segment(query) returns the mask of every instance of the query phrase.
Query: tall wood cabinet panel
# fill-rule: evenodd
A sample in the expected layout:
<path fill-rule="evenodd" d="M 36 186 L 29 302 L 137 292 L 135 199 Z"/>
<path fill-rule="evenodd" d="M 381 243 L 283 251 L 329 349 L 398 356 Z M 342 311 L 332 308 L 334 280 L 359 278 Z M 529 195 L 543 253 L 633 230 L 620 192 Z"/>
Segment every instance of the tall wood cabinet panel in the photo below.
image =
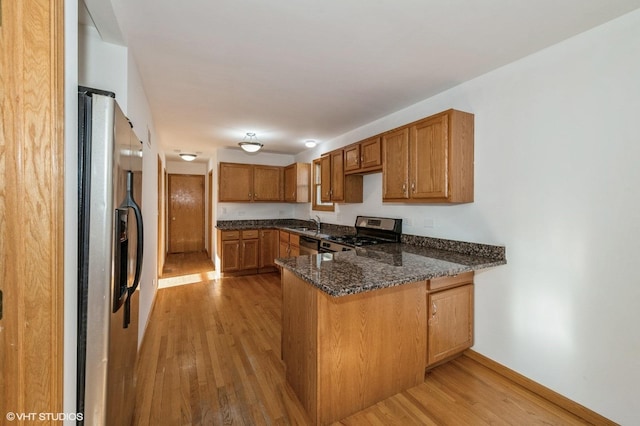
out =
<path fill-rule="evenodd" d="M 311 165 L 308 163 L 294 163 L 284 168 L 284 200 L 287 202 L 292 202 L 303 203 L 310 202 L 311 180 Z"/>
<path fill-rule="evenodd" d="M 387 133 L 383 137 L 383 201 L 408 201 L 415 202 L 458 203 L 473 202 L 474 185 L 473 178 L 474 154 L 474 114 L 453 110 L 443 112 Z M 408 132 L 408 146 L 405 142 L 405 132 Z"/>

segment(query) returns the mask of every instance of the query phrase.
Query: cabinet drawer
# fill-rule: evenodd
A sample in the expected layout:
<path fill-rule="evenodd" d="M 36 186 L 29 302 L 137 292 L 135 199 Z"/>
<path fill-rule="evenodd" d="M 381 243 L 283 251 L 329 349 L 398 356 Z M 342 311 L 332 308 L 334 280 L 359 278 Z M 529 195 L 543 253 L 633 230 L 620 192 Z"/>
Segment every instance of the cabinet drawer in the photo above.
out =
<path fill-rule="evenodd" d="M 474 272 L 473 271 L 469 272 L 463 273 L 457 275 L 435 278 L 427 281 L 427 290 L 438 290 L 458 286 L 463 284 L 472 283 L 473 281 Z"/>
<path fill-rule="evenodd" d="M 242 233 L 242 238 L 245 239 L 257 239 L 259 236 L 259 231 L 257 230 L 243 230 Z"/>
<path fill-rule="evenodd" d="M 233 240 L 238 240 L 240 235 L 240 231 L 222 231 L 221 236 L 222 241 Z"/>

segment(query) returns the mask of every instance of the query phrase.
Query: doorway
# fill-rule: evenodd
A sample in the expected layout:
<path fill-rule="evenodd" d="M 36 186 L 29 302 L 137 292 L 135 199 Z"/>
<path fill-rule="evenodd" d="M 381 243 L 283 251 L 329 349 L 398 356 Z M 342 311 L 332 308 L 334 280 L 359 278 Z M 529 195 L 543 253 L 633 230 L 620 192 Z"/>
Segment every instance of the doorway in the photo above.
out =
<path fill-rule="evenodd" d="M 204 225 L 205 215 L 205 179 L 204 175 L 169 174 L 168 184 L 169 202 L 169 224 L 168 229 L 169 253 L 201 252 L 205 250 L 205 229 Z"/>

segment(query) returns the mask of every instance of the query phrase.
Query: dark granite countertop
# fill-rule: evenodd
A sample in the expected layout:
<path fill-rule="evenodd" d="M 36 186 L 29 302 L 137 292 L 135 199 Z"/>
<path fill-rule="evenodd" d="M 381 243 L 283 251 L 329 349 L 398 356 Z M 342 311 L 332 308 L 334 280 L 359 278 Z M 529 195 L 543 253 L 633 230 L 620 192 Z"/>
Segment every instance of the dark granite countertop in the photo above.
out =
<path fill-rule="evenodd" d="M 504 256 L 487 257 L 409 244 L 400 243 L 398 244 L 384 244 L 355 249 L 354 251 L 276 259 L 277 264 L 291 271 L 299 277 L 332 296 L 337 297 L 415 282 L 443 276 L 447 276 L 507 264 Z"/>

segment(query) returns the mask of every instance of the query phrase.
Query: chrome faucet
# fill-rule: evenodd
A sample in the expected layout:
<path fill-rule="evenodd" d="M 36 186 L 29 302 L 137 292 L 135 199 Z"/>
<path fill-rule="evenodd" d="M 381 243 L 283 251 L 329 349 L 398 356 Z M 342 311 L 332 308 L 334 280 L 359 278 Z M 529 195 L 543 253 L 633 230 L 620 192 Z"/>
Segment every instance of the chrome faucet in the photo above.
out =
<path fill-rule="evenodd" d="M 318 215 L 316 215 L 315 218 L 310 218 L 310 222 L 311 221 L 315 224 L 317 233 L 320 233 L 321 229 L 321 221 Z"/>

